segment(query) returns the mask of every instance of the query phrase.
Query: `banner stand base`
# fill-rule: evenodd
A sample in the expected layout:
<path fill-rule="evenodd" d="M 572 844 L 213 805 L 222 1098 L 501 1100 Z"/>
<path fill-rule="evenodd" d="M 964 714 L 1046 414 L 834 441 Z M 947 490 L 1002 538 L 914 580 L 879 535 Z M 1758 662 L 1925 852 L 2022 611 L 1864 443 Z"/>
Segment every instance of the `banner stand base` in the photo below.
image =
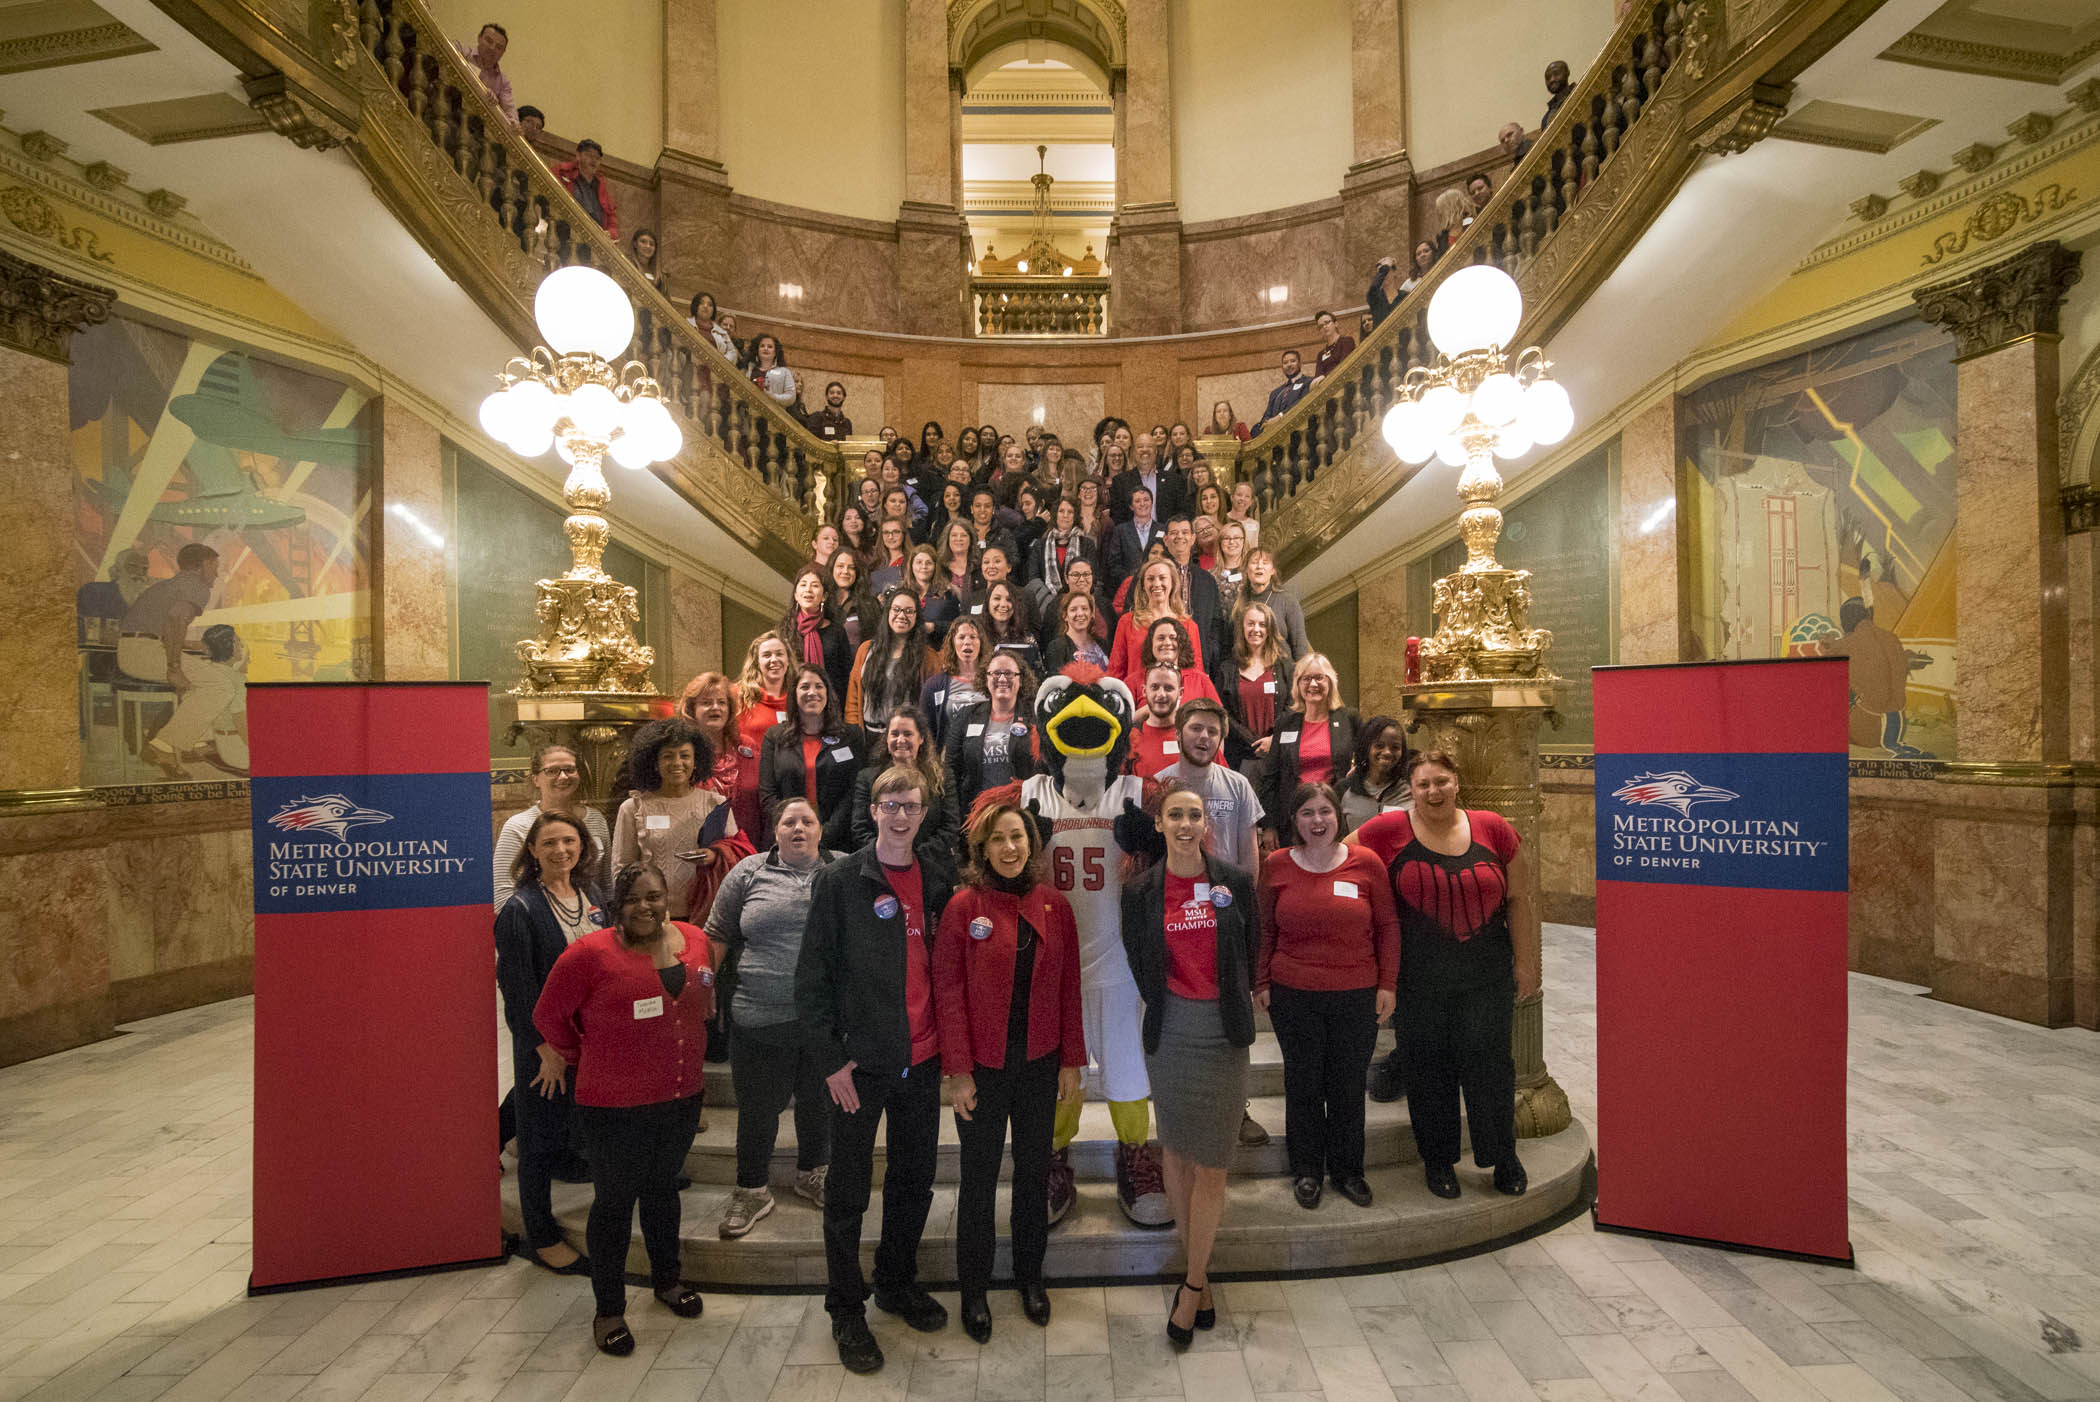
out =
<path fill-rule="evenodd" d="M 492 1256 L 366 1273 L 264 1285 L 249 1284 L 245 1293 L 250 1297 L 351 1284 L 364 1284 L 396 1279 L 502 1265 L 510 1256 L 511 1252 L 505 1251 Z"/>
<path fill-rule="evenodd" d="M 1711 1248 L 1758 1256 L 1836 1266 L 1852 1269 L 1856 1268 L 1856 1262 L 1848 1242 L 1846 1254 L 1841 1257 L 1726 1241 L 1608 1223 L 1601 1219 L 1599 1206 L 1594 1200 L 1589 1208 L 1594 1231 Z"/>

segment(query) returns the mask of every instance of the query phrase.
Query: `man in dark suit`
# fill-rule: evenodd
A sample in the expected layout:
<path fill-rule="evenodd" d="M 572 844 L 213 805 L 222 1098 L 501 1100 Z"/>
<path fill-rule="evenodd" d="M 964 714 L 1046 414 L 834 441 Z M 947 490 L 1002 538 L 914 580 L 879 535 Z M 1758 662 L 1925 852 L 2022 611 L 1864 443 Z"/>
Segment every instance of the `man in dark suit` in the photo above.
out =
<path fill-rule="evenodd" d="M 1132 451 L 1132 468 L 1110 483 L 1110 518 L 1118 524 L 1132 519 L 1131 494 L 1141 486 L 1152 494 L 1154 520 L 1164 521 L 1178 512 L 1190 509 L 1191 503 L 1187 500 L 1186 477 L 1179 466 L 1158 467 L 1158 449 L 1148 436 L 1136 439 Z"/>
<path fill-rule="evenodd" d="M 1252 434 L 1258 436 L 1268 422 L 1288 412 L 1305 394 L 1311 386 L 1311 379 L 1302 373 L 1300 353 L 1294 349 L 1287 349 L 1282 353 L 1281 360 L 1284 382 L 1270 393 L 1262 417 L 1253 427 Z"/>
<path fill-rule="evenodd" d="M 1142 567 L 1152 542 L 1163 537 L 1164 531 L 1153 511 L 1153 497 L 1149 489 L 1139 486 L 1130 494 L 1131 517 L 1113 527 L 1104 556 L 1110 597 L 1123 582 Z"/>
<path fill-rule="evenodd" d="M 1205 672 L 1215 665 L 1222 654 L 1226 628 L 1216 579 L 1195 560 L 1196 537 L 1192 517 L 1184 512 L 1169 517 L 1164 536 L 1169 558 L 1180 572 L 1184 603 L 1190 617 L 1197 627 Z"/>

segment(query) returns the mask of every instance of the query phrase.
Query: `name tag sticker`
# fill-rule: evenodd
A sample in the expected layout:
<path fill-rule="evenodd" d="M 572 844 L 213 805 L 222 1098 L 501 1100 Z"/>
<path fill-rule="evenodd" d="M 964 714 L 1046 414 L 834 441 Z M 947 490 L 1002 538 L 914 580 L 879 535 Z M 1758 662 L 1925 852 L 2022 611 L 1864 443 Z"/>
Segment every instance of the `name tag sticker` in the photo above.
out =
<path fill-rule="evenodd" d="M 974 604 L 971 608 L 971 614 L 982 614 L 984 611 L 984 604 Z"/>
<path fill-rule="evenodd" d="M 664 999 L 661 994 L 650 998 L 635 1000 L 633 1006 L 633 1015 L 636 1020 L 645 1020 L 662 1016 L 664 1011 Z"/>
<path fill-rule="evenodd" d="M 1333 891 L 1336 896 L 1348 899 L 1361 899 L 1361 894 L 1358 884 L 1352 881 L 1344 880 L 1336 880 L 1333 884 Z"/>
<path fill-rule="evenodd" d="M 1279 738 L 1280 742 L 1286 744 L 1293 744 L 1298 741 L 1300 732 L 1295 730 L 1281 732 Z"/>
<path fill-rule="evenodd" d="M 652 831 L 662 831 L 667 830 L 672 826 L 670 816 L 661 814 L 645 815 L 644 822 L 645 829 Z"/>
<path fill-rule="evenodd" d="M 1196 882 L 1193 886 L 1193 899 L 1198 902 L 1203 902 L 1211 899 L 1212 888 L 1208 882 Z"/>
<path fill-rule="evenodd" d="M 784 723 L 788 721 L 789 717 L 788 711 L 784 709 L 776 709 L 777 723 Z"/>
<path fill-rule="evenodd" d="M 969 724 L 966 729 L 966 738 L 974 738 L 980 736 L 984 730 L 984 724 Z"/>
<path fill-rule="evenodd" d="M 886 920 L 897 916 L 901 908 L 899 901 L 892 895 L 883 895 L 874 902 L 873 909 L 878 918 Z"/>
<path fill-rule="evenodd" d="M 854 756 L 850 748 L 841 747 L 830 751 L 833 759 L 840 762 L 850 762 Z"/>
<path fill-rule="evenodd" d="M 1272 678 L 1263 682 L 1263 692 L 1268 695 L 1272 695 L 1276 694 L 1277 688 L 1276 680 Z"/>
<path fill-rule="evenodd" d="M 968 929 L 969 934 L 972 939 L 981 941 L 989 938 L 993 931 L 993 922 L 987 917 L 980 916 L 973 919 L 970 923 Z"/>
<path fill-rule="evenodd" d="M 1180 754 L 1178 741 L 1169 740 L 1162 743 L 1162 751 L 1165 754 L 1176 755 Z"/>

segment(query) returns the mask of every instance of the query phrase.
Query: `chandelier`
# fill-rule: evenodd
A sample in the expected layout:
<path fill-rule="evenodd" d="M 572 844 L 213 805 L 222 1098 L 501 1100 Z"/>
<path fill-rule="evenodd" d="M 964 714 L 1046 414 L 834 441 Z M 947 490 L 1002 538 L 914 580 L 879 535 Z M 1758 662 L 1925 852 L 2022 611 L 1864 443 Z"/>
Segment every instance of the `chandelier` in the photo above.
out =
<path fill-rule="evenodd" d="M 1411 368 L 1381 427 L 1397 456 L 1413 465 L 1436 460 L 1462 469 L 1456 492 L 1467 505 L 1458 522 L 1468 555 L 1460 569 L 1434 586 L 1438 632 L 1421 646 L 1424 683 L 1513 676 L 1551 677 L 1543 662 L 1552 634 L 1528 627 L 1529 572 L 1502 569 L 1494 554 L 1503 524 L 1497 502 L 1504 486 L 1495 459 L 1510 460 L 1567 438 L 1575 418 L 1567 390 L 1548 375 L 1551 365 L 1537 345 L 1508 353 L 1522 319 L 1522 296 L 1514 280 L 1491 264 L 1462 268 L 1441 283 L 1428 306 L 1428 333 L 1440 355 L 1433 366 Z"/>
<path fill-rule="evenodd" d="M 533 312 L 545 344 L 510 360 L 498 377 L 502 387 L 482 401 L 478 419 L 483 430 L 523 458 L 539 457 L 551 447 L 570 469 L 563 488 L 571 566 L 560 578 L 539 580 L 536 610 L 541 633 L 516 645 L 525 672 L 516 694 L 567 692 L 649 693 L 653 650 L 636 642 L 631 626 L 640 620 L 636 591 L 602 571 L 610 491 L 601 467 L 606 456 L 634 471 L 675 457 L 683 447 L 682 433 L 665 405 L 660 387 L 637 360 L 615 365 L 634 339 L 634 309 L 616 282 L 598 269 L 579 265 L 556 270 L 540 283 Z"/>

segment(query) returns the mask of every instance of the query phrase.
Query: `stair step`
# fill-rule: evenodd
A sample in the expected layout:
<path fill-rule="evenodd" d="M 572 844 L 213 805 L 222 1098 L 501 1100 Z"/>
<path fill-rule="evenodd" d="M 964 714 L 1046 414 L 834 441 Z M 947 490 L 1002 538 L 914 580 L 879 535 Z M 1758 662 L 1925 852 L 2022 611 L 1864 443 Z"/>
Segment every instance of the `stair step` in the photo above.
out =
<path fill-rule="evenodd" d="M 1281 1052 L 1273 1032 L 1267 1028 L 1266 1014 L 1257 1009 L 1260 1019 L 1255 1043 L 1250 1047 L 1249 1094 L 1256 1096 L 1282 1095 L 1283 1088 Z M 734 1107 L 736 1100 L 730 1065 L 726 1063 L 709 1063 L 706 1067 L 706 1103 L 711 1112 L 716 1107 Z M 1374 1057 L 1386 1054 L 1393 1046 L 1393 1033 L 1381 1027 Z M 947 1103 L 947 1086 L 943 1085 L 943 1104 Z"/>
<path fill-rule="evenodd" d="M 1545 1223 L 1584 1198 L 1592 1152 L 1586 1130 L 1579 1123 L 1555 1136 L 1520 1141 L 1531 1189 L 1520 1199 L 1495 1193 L 1485 1172 L 1461 1162 L 1462 1197 L 1446 1201 L 1430 1195 L 1416 1166 L 1396 1165 L 1366 1172 L 1376 1198 L 1361 1210 L 1330 1191 L 1312 1212 L 1296 1206 L 1287 1177 L 1234 1175 L 1213 1261 L 1216 1273 L 1330 1272 L 1394 1265 L 1488 1243 Z M 747 1236 L 735 1242 L 720 1241 L 716 1230 L 731 1189 L 697 1183 L 682 1195 L 682 1250 L 686 1277 L 697 1286 L 721 1289 L 761 1287 L 821 1290 L 825 1275 L 821 1212 L 783 1186 L 775 1186 L 776 1209 Z M 1121 1215 L 1110 1183 L 1081 1181 L 1071 1214 L 1051 1232 L 1046 1271 L 1051 1282 L 1111 1279 L 1129 1282 L 1171 1277 L 1181 1258 L 1173 1231 L 1136 1228 Z M 937 1186 L 920 1253 L 920 1277 L 933 1286 L 953 1282 L 955 1187 Z M 588 1185 L 554 1184 L 554 1207 L 566 1239 L 580 1250 L 592 1193 Z M 1000 1189 L 997 1209 L 1000 1237 L 994 1278 L 1004 1281 L 1010 1273 L 1009 1194 Z M 870 1269 L 881 1216 L 878 1199 L 862 1222 L 863 1269 Z M 506 1173 L 503 1188 L 505 1229 L 519 1231 L 515 1175 Z M 646 1257 L 638 1234 L 630 1247 L 629 1270 L 646 1275 Z"/>

